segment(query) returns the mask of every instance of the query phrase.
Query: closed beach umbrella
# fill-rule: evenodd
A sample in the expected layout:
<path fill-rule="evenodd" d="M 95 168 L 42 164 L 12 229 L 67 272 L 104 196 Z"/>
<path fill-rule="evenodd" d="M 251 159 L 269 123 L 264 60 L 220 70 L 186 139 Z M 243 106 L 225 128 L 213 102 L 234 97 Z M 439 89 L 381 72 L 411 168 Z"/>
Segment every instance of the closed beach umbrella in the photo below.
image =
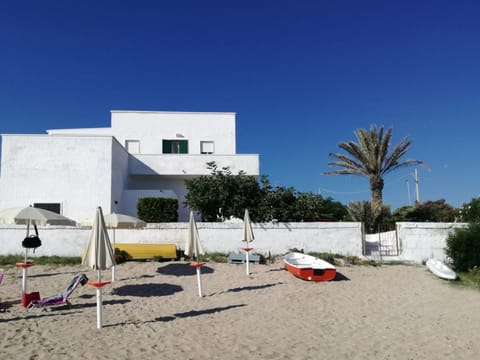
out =
<path fill-rule="evenodd" d="M 104 220 L 107 227 L 113 229 L 113 249 L 115 253 L 115 229 L 143 228 L 146 227 L 146 223 L 143 221 L 135 217 L 123 214 L 113 213 L 104 216 Z M 112 266 L 112 281 L 115 281 L 115 266 Z"/>
<path fill-rule="evenodd" d="M 111 282 L 102 282 L 101 277 L 101 271 L 110 269 L 111 267 L 115 265 L 114 253 L 110 242 L 101 207 L 98 207 L 96 213 L 89 241 L 85 252 L 82 258 L 82 265 L 87 266 L 96 271 L 98 274 L 96 282 L 89 282 L 88 284 L 96 287 L 97 297 L 97 328 L 102 328 L 102 295 L 101 288 Z"/>
<path fill-rule="evenodd" d="M 199 262 L 199 255 L 203 255 L 204 251 L 201 245 L 197 228 L 193 213 L 191 210 L 186 242 L 184 254 L 189 257 L 194 257 L 196 260 L 196 262 L 189 264 L 196 268 L 197 281 L 198 291 L 199 296 L 203 297 L 202 290 L 200 274 L 201 276 L 201 267 L 204 263 Z"/>
<path fill-rule="evenodd" d="M 243 241 L 247 242 L 246 243 L 246 247 L 242 249 L 245 251 L 246 255 L 246 271 L 247 275 L 250 275 L 249 264 L 249 252 L 253 249 L 249 247 L 249 243 L 253 241 L 254 239 L 254 235 L 249 215 L 248 209 L 245 210 L 244 221 L 244 230 Z"/>
<path fill-rule="evenodd" d="M 75 226 L 76 225 L 75 221 L 51 211 L 30 206 L 28 207 L 18 207 L 5 209 L 0 211 L 0 224 L 27 224 L 26 237 L 29 237 L 30 225 L 38 226 L 53 225 Z M 28 251 L 28 247 L 25 250 L 25 259 L 24 263 L 18 263 L 17 266 L 23 267 L 22 276 L 22 297 L 27 291 L 27 267 L 34 265 L 31 263 L 27 263 Z"/>
<path fill-rule="evenodd" d="M 204 251 L 201 245 L 198 231 L 194 217 L 193 212 L 191 210 L 190 215 L 187 239 L 185 245 L 185 249 L 184 253 L 189 257 L 195 257 L 198 262 L 199 255 L 204 255 Z"/>

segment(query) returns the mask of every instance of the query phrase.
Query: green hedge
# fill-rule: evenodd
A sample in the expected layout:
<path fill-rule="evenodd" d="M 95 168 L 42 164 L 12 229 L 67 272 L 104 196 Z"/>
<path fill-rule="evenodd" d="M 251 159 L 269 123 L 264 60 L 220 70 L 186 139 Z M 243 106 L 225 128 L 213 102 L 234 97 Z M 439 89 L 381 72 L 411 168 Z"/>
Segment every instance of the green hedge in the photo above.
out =
<path fill-rule="evenodd" d="M 463 272 L 473 269 L 475 267 L 480 267 L 480 224 L 476 223 L 472 223 L 467 228 L 457 229 L 447 238 L 446 254 L 452 259 L 453 265 L 456 271 Z"/>
<path fill-rule="evenodd" d="M 137 205 L 137 214 L 138 218 L 144 221 L 149 223 L 172 222 L 178 222 L 178 200 L 176 199 L 146 197 L 148 198 L 139 198 Z"/>

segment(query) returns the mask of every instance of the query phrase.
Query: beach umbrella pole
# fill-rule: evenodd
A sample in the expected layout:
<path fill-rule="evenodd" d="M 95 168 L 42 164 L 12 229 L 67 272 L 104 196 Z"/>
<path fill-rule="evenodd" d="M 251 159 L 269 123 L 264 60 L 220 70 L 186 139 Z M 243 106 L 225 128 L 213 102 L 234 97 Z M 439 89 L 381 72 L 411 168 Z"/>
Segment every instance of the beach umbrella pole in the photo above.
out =
<path fill-rule="evenodd" d="M 114 258 L 115 256 L 115 229 L 113 229 L 113 244 Z M 115 280 L 115 265 L 113 265 L 112 268 L 112 282 L 116 281 Z"/>
<path fill-rule="evenodd" d="M 103 317 L 102 310 L 102 297 L 101 288 L 99 287 L 96 288 L 97 306 L 97 329 L 101 329 L 102 327 L 102 315 Z"/>
<path fill-rule="evenodd" d="M 249 244 L 247 240 L 247 246 L 244 248 L 242 249 L 245 251 L 246 269 L 246 273 L 248 277 L 250 275 L 249 258 L 249 252 L 253 249 L 249 247 Z"/>
<path fill-rule="evenodd" d="M 28 254 L 28 250 L 26 247 L 25 252 L 24 266 L 22 266 L 22 297 L 27 291 L 27 268 L 28 270 L 27 263 Z"/>
<path fill-rule="evenodd" d="M 196 269 L 197 280 L 198 290 L 199 297 L 201 297 L 203 296 L 201 280 L 201 271 L 200 266 L 197 266 Z"/>
<path fill-rule="evenodd" d="M 22 294 L 25 294 L 27 290 L 27 267 L 23 267 L 22 272 Z"/>
<path fill-rule="evenodd" d="M 97 286 L 99 287 L 96 287 L 97 309 L 97 329 L 101 329 L 102 327 L 103 319 L 102 306 L 102 297 L 101 286 Z M 98 283 L 101 283 L 101 272 L 99 269 L 97 279 L 98 279 Z"/>

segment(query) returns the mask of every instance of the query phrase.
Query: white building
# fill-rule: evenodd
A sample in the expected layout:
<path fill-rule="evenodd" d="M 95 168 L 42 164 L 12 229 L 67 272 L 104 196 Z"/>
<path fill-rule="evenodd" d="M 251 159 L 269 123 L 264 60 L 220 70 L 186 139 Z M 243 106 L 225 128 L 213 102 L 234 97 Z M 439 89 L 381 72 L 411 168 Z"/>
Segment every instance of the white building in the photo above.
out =
<path fill-rule="evenodd" d="M 177 198 L 179 202 L 179 221 L 186 221 L 189 210 L 184 208 L 185 190 L 184 179 L 210 174 L 205 163 L 215 161 L 219 167 L 229 166 L 234 174 L 241 170 L 250 175 L 259 176 L 259 158 L 257 154 L 247 155 L 236 154 L 235 113 L 158 112 L 150 111 L 111 111 L 111 128 L 61 129 L 47 130 L 47 134 L 23 135 L 3 134 L 0 181 L 0 209 L 11 207 L 35 205 L 52 209 L 79 222 L 92 218 L 97 206 L 102 206 L 104 213 L 117 212 L 135 216 L 137 200 L 142 197 L 162 197 Z"/>

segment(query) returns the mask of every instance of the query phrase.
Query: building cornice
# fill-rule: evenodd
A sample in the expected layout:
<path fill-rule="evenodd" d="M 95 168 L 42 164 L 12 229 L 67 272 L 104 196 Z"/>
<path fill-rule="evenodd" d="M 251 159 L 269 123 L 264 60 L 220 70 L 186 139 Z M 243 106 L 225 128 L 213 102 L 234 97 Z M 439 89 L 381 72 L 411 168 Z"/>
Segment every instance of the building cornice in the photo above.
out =
<path fill-rule="evenodd" d="M 137 113 L 146 114 L 150 113 L 155 114 L 217 114 L 217 115 L 221 114 L 232 115 L 236 115 L 236 112 L 197 112 L 177 111 L 145 111 L 125 110 L 112 110 L 110 111 L 113 115 L 113 113 Z"/>

